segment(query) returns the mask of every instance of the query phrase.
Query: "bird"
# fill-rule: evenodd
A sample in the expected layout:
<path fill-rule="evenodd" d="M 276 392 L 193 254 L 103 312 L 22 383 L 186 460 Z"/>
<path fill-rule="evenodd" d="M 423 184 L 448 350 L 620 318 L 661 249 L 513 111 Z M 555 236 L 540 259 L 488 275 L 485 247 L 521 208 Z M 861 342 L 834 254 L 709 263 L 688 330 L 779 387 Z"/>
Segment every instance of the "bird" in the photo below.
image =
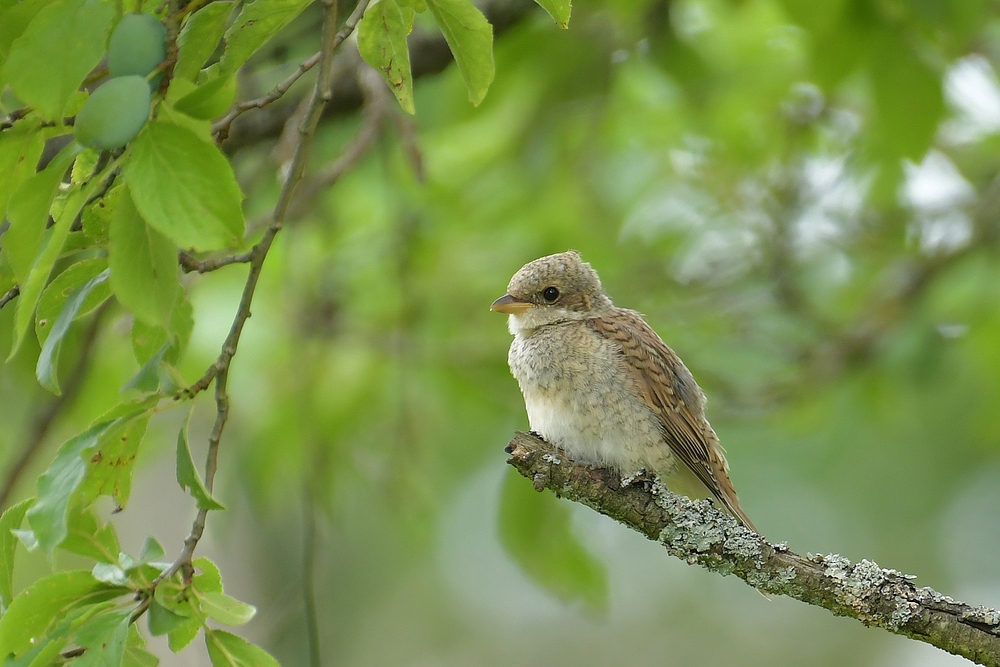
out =
<path fill-rule="evenodd" d="M 609 468 L 623 475 L 650 471 L 660 476 L 669 490 L 694 498 L 711 498 L 745 527 L 758 532 L 740 505 L 720 441 L 705 416 L 706 397 L 681 359 L 655 332 L 637 311 L 616 307 L 605 293 L 597 272 L 574 250 L 531 260 L 512 276 L 505 294 L 493 302 L 490 310 L 508 315 L 508 327 L 513 337 L 507 360 L 522 392 L 531 430 L 574 460 Z"/>

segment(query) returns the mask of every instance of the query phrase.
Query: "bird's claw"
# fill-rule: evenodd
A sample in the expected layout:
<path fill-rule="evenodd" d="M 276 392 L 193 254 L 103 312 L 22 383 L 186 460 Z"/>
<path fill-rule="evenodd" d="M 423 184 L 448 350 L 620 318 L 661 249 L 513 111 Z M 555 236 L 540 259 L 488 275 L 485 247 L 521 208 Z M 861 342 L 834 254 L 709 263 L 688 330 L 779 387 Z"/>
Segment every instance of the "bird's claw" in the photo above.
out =
<path fill-rule="evenodd" d="M 627 488 L 631 486 L 643 486 L 652 485 L 655 479 L 654 475 L 650 474 L 647 470 L 643 468 L 629 475 L 622 477 L 620 481 L 621 488 Z"/>

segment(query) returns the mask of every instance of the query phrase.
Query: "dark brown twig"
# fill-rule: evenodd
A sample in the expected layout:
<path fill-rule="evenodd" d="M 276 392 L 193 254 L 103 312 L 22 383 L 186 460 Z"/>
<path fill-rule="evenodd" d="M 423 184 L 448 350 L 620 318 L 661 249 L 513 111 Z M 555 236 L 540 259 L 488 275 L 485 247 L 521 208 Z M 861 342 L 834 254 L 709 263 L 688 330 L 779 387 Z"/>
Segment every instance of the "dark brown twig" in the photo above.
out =
<path fill-rule="evenodd" d="M 301 62 L 294 72 L 278 84 L 268 93 L 260 97 L 239 103 L 228 113 L 212 126 L 212 132 L 219 144 L 228 138 L 230 128 L 234 120 L 243 113 L 252 109 L 260 109 L 280 99 L 291 87 L 294 83 L 321 61 L 323 50 Z M 340 43 L 350 35 L 362 17 L 369 1 L 363 1 L 358 4 L 341 29 L 334 37 L 333 49 L 336 50 Z"/>
<path fill-rule="evenodd" d="M 302 216 L 320 193 L 333 186 L 343 175 L 357 164 L 376 143 L 391 112 L 392 99 L 386 85 L 377 72 L 366 66 L 358 75 L 364 80 L 362 85 L 365 90 L 366 103 L 363 112 L 364 120 L 351 140 L 335 160 L 322 168 L 312 177 L 304 179 L 297 190 L 290 207 L 288 218 L 294 220 Z"/>
<path fill-rule="evenodd" d="M 23 118 L 32 111 L 32 107 L 24 107 L 12 111 L 3 121 L 0 121 L 0 131 L 10 129 L 19 120 Z"/>
<path fill-rule="evenodd" d="M 241 114 L 253 109 L 261 109 L 278 100 L 290 89 L 292 85 L 315 66 L 319 61 L 321 53 L 317 52 L 299 64 L 295 71 L 266 94 L 257 98 L 245 101 L 239 103 L 224 116 L 212 125 L 212 132 L 217 142 L 221 143 L 228 138 L 231 125 Z"/>
<path fill-rule="evenodd" d="M 18 296 L 20 292 L 19 286 L 15 284 L 14 286 L 10 288 L 7 292 L 0 296 L 0 308 L 2 308 L 8 303 Z"/>
<path fill-rule="evenodd" d="M 221 148 L 228 154 L 233 154 L 242 148 L 278 137 L 297 106 L 298 98 L 293 92 L 277 103 L 241 116 L 232 125 Z M 357 80 L 356 71 L 365 65 L 355 49 L 348 49 L 339 53 L 335 63 L 334 100 L 326 109 L 325 116 L 353 113 L 364 103 L 363 93 Z M 409 38 L 412 72 L 414 81 L 440 72 L 454 62 L 452 54 L 441 32 L 416 28 Z M 496 38 L 541 9 L 531 0 L 483 0 L 476 3 L 493 27 Z"/>
<path fill-rule="evenodd" d="M 185 251 L 180 251 L 178 257 L 179 263 L 182 269 L 186 273 L 197 272 L 202 274 L 220 269 L 220 268 L 234 264 L 252 262 L 253 250 L 244 253 L 220 256 L 203 260 L 198 260 Z"/>
<path fill-rule="evenodd" d="M 989 667 L 1000 667 L 1000 611 L 956 601 L 929 588 L 914 585 L 912 578 L 863 559 L 855 564 L 838 555 L 803 556 L 790 551 L 782 544 L 770 543 L 706 501 L 695 501 L 670 492 L 657 480 L 652 483 L 626 484 L 615 472 L 566 460 L 565 453 L 528 434 L 518 432 L 508 446 L 509 464 L 541 490 L 547 488 L 567 499 L 585 504 L 662 544 L 670 554 L 723 575 L 733 574 L 763 592 L 790 597 L 895 633 L 921 641 Z"/>

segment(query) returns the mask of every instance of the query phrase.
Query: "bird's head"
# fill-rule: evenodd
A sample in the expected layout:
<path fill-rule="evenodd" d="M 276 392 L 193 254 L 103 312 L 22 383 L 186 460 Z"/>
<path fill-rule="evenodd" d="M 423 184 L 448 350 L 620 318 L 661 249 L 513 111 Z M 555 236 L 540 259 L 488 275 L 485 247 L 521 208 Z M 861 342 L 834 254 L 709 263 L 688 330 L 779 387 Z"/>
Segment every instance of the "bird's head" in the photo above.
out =
<path fill-rule="evenodd" d="M 584 262 L 575 250 L 539 258 L 523 266 L 512 278 L 508 285 L 506 294 L 492 303 L 491 310 L 510 315 L 510 327 L 512 331 L 534 329 L 545 325 L 571 320 L 581 320 L 597 316 L 612 306 L 610 299 L 604 294 L 599 277 L 590 264 Z"/>

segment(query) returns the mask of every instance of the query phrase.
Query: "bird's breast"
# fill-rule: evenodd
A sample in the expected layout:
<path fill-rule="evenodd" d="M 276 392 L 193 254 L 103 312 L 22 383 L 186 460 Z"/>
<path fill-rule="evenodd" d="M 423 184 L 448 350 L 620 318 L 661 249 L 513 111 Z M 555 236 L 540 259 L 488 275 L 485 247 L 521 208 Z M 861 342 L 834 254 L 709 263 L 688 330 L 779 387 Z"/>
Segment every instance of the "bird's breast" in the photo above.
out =
<path fill-rule="evenodd" d="M 585 322 L 571 322 L 538 328 L 529 334 L 516 334 L 509 353 L 510 368 L 521 388 L 531 429 L 553 444 L 564 449 L 573 458 L 630 472 L 643 467 L 665 471 L 673 466 L 672 458 L 663 440 L 658 420 L 644 401 L 617 345 L 593 331 Z"/>

